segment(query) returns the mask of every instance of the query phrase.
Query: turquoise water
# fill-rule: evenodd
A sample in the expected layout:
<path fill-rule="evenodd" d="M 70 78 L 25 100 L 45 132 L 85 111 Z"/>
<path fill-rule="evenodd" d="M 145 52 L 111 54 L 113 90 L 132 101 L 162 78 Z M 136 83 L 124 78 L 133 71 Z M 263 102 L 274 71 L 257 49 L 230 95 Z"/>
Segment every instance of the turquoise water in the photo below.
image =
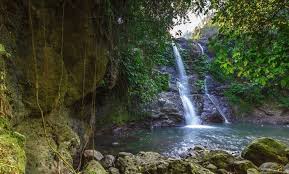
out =
<path fill-rule="evenodd" d="M 275 126 L 264 126 L 245 124 L 227 124 L 225 125 L 217 125 L 205 126 L 189 127 L 161 128 L 150 130 L 141 130 L 132 132 L 125 137 L 101 136 L 95 137 L 96 149 L 105 153 L 115 154 L 121 151 L 136 153 L 140 151 L 153 151 L 170 156 L 175 156 L 196 145 L 201 145 L 210 149 L 221 149 L 231 151 L 239 152 L 252 140 L 259 137 L 271 137 L 283 141 L 289 145 L 289 127 Z"/>

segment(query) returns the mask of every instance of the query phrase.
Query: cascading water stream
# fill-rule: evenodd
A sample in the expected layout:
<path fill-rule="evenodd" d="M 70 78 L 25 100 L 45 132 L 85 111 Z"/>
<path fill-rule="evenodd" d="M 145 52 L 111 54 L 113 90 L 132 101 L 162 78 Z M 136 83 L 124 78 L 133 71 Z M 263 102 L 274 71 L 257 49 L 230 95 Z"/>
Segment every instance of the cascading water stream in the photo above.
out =
<path fill-rule="evenodd" d="M 217 102 L 217 101 L 213 95 L 210 95 L 209 90 L 208 92 L 207 82 L 208 76 L 206 76 L 204 81 L 205 93 L 205 94 L 216 108 L 223 118 L 225 123 L 229 123 L 228 118 L 227 120 L 226 116 L 222 110 Z M 201 44 L 197 43 L 201 50 L 202 55 L 204 55 L 204 50 Z"/>
<path fill-rule="evenodd" d="M 188 80 L 183 62 L 179 51 L 175 44 L 173 42 L 172 46 L 173 46 L 174 55 L 176 60 L 177 68 L 179 75 L 179 80 L 177 84 L 178 86 L 179 92 L 182 102 L 184 109 L 184 113 L 187 126 L 188 125 L 199 125 L 200 123 L 200 121 L 196 114 L 195 109 L 193 104 L 189 98 L 190 90 Z"/>
<path fill-rule="evenodd" d="M 204 82 L 205 90 L 205 94 L 213 104 L 216 108 L 223 118 L 225 123 L 229 123 L 229 122 L 226 117 L 226 116 L 220 107 L 215 98 L 212 94 L 211 96 L 210 93 L 208 91 L 207 84 L 207 80 L 208 76 L 206 76 Z"/>

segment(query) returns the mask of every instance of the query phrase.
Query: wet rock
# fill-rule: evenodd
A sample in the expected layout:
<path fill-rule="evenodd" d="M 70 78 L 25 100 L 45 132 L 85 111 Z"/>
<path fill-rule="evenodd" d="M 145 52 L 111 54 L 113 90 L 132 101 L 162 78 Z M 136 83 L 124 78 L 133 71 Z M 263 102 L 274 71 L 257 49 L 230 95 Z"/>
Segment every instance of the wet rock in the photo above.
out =
<path fill-rule="evenodd" d="M 214 173 L 209 170 L 202 167 L 202 166 L 191 161 L 181 160 L 177 160 L 170 162 L 170 163 L 168 167 L 168 171 L 164 174 L 172 174 L 170 173 L 177 174 L 208 174 L 212 174 Z"/>
<path fill-rule="evenodd" d="M 251 168 L 247 170 L 247 174 L 260 174 L 260 173 L 257 169 L 253 168 Z"/>
<path fill-rule="evenodd" d="M 234 171 L 239 174 L 246 174 L 248 169 L 257 169 L 257 165 L 256 167 L 251 161 L 245 160 L 241 160 L 243 161 L 235 161 L 232 166 L 232 171 Z"/>
<path fill-rule="evenodd" d="M 224 121 L 224 120 L 221 114 L 215 109 L 211 110 L 213 111 L 205 111 L 203 112 L 201 117 L 204 122 L 209 123 L 223 123 Z"/>
<path fill-rule="evenodd" d="M 153 152 L 141 152 L 136 155 L 128 155 L 120 157 L 117 160 L 117 166 L 120 170 L 121 173 L 126 174 L 132 174 L 136 173 L 145 174 L 149 173 L 152 174 L 193 174 L 191 173 L 198 174 L 214 174 L 209 170 L 204 168 L 200 165 L 196 163 L 192 160 L 182 159 L 176 160 L 178 159 L 169 159 L 164 157 L 157 153 Z"/>
<path fill-rule="evenodd" d="M 289 174 L 289 162 L 284 168 L 284 172 L 287 174 Z"/>
<path fill-rule="evenodd" d="M 253 162 L 256 165 L 260 165 L 266 162 L 275 162 L 283 164 L 286 164 L 288 161 L 288 157 L 287 159 L 288 153 L 286 150 L 287 146 L 285 144 L 270 138 L 260 138 L 255 140 L 245 148 L 242 152 L 242 157 Z"/>
<path fill-rule="evenodd" d="M 86 161 L 93 160 L 101 161 L 104 157 L 101 153 L 95 150 L 85 150 L 84 153 L 84 157 Z"/>
<path fill-rule="evenodd" d="M 112 174 L 120 174 L 119 170 L 117 168 L 111 167 L 109 169 L 109 173 Z"/>
<path fill-rule="evenodd" d="M 228 170 L 222 169 L 218 169 L 216 173 L 219 174 L 230 174 L 230 172 L 226 171 Z"/>
<path fill-rule="evenodd" d="M 182 106 L 178 91 L 171 91 L 167 92 L 163 92 L 159 94 L 156 100 L 150 104 L 149 108 L 151 117 L 151 122 L 153 125 L 153 127 L 165 127 L 174 126 L 178 125 L 182 123 L 184 119 L 182 115 Z"/>
<path fill-rule="evenodd" d="M 134 155 L 132 153 L 124 152 L 119 152 L 118 157 L 132 156 Z"/>
<path fill-rule="evenodd" d="M 197 152 L 191 148 L 188 149 L 188 150 L 180 154 L 181 159 L 182 158 L 195 157 L 197 156 Z"/>
<path fill-rule="evenodd" d="M 69 126 L 68 113 L 60 111 L 61 112 L 53 112 L 50 116 L 45 118 L 48 124 L 46 128 L 47 130 L 46 137 L 43 132 L 43 127 L 42 120 L 39 118 L 33 119 L 33 122 L 29 119 L 21 122 L 16 128 L 16 130 L 22 133 L 26 137 L 25 152 L 27 158 L 26 169 L 26 173 L 33 174 L 43 173 L 48 174 L 59 173 L 63 173 L 65 174 L 70 172 L 68 168 L 61 162 L 60 163 L 57 156 L 51 148 L 52 147 L 57 150 L 71 166 L 73 162 L 73 156 L 76 155 L 76 151 L 79 147 L 80 141 L 78 136 Z M 49 141 L 50 145 L 46 142 Z"/>
<path fill-rule="evenodd" d="M 230 167 L 234 162 L 237 159 L 230 154 L 224 151 L 210 151 L 208 154 L 207 152 L 203 158 L 202 157 L 203 162 L 208 162 L 216 166 L 217 168 L 222 169 L 230 169 Z"/>
<path fill-rule="evenodd" d="M 198 145 L 194 146 L 194 149 L 192 150 L 198 151 L 202 151 L 206 149 L 202 146 Z"/>
<path fill-rule="evenodd" d="M 216 166 L 212 164 L 209 164 L 205 167 L 211 171 L 215 172 L 216 170 L 217 172 L 217 167 Z"/>
<path fill-rule="evenodd" d="M 284 171 L 284 167 L 281 165 L 277 163 L 271 162 L 268 162 L 264 163 L 259 167 L 262 173 L 279 173 Z"/>
<path fill-rule="evenodd" d="M 101 165 L 98 161 L 93 160 L 89 162 L 86 166 L 83 171 L 83 174 L 109 174 L 106 171 Z"/>
<path fill-rule="evenodd" d="M 101 162 L 104 167 L 106 168 L 113 167 L 115 162 L 115 157 L 112 155 L 105 155 Z"/>

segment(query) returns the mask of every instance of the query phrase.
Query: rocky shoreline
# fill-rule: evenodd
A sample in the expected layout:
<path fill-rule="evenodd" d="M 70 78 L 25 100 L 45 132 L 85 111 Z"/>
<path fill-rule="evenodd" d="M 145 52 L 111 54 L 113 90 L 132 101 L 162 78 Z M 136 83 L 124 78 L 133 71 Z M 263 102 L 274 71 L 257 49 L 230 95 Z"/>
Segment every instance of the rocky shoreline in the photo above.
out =
<path fill-rule="evenodd" d="M 83 167 L 83 174 L 215 174 L 228 174 L 232 173 L 237 174 L 289 174 L 289 147 L 281 142 L 268 138 L 259 138 L 250 143 L 242 152 L 241 155 L 236 155 L 220 150 L 209 150 L 200 146 L 196 146 L 190 149 L 179 158 L 174 158 L 166 157 L 155 152 L 140 152 L 134 155 L 126 152 L 120 152 L 117 156 L 109 155 L 103 155 L 99 152 L 95 150 L 86 150 L 84 154 L 85 164 Z"/>

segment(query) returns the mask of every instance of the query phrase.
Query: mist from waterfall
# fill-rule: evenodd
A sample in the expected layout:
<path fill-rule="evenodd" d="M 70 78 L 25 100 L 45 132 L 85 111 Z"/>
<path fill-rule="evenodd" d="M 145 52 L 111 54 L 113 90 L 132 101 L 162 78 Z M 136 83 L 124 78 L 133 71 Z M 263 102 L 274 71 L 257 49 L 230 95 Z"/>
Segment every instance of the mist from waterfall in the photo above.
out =
<path fill-rule="evenodd" d="M 184 109 L 184 114 L 187 126 L 188 125 L 199 125 L 200 123 L 200 121 L 196 114 L 194 105 L 193 104 L 189 97 L 190 93 L 190 90 L 188 81 L 188 77 L 187 77 L 183 61 L 179 51 L 176 45 L 173 42 L 172 47 L 173 45 L 173 50 L 177 66 L 178 73 L 179 77 L 178 76 L 179 81 L 177 83 L 180 96 Z"/>

